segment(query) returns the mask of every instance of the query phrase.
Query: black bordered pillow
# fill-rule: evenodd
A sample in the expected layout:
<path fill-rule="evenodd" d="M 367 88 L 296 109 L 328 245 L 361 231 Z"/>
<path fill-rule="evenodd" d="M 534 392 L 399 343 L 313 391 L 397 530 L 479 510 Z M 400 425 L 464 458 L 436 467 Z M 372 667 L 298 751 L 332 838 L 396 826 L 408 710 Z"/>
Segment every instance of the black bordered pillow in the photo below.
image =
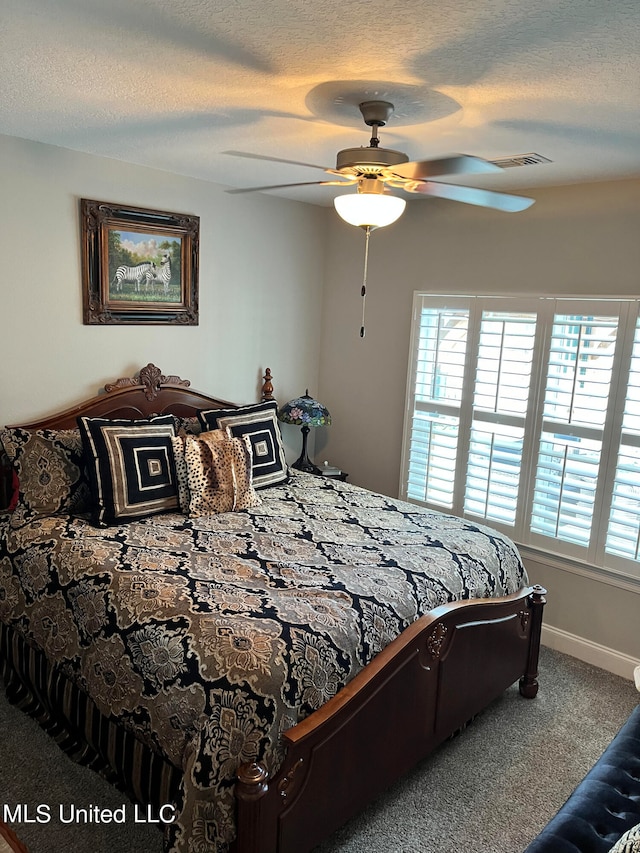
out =
<path fill-rule="evenodd" d="M 215 409 L 199 411 L 198 416 L 203 430 L 224 429 L 232 437 L 249 436 L 252 448 L 252 459 L 253 485 L 256 490 L 288 481 L 288 473 L 279 425 L 277 418 L 277 404 L 274 400 L 268 402 L 231 409 Z"/>
<path fill-rule="evenodd" d="M 8 427 L 0 431 L 0 441 L 11 463 L 14 475 L 18 484 L 18 494 L 11 525 L 17 526 L 39 517 L 60 514 L 80 515 L 89 511 L 91 500 L 89 485 L 84 465 L 82 440 L 78 429 L 59 430 L 55 429 L 30 430 L 19 427 Z"/>
<path fill-rule="evenodd" d="M 96 523 L 102 526 L 138 519 L 142 517 L 179 509 L 172 439 L 175 435 L 175 420 L 171 414 L 140 421 L 79 417 L 78 424 L 82 438 L 94 505 L 93 516 Z"/>

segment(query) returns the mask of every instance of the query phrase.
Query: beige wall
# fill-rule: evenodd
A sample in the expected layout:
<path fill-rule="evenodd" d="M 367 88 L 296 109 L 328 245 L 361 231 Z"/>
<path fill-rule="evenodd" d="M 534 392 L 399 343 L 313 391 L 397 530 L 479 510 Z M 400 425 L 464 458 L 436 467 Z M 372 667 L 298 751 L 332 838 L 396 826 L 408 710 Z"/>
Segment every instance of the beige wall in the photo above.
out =
<path fill-rule="evenodd" d="M 420 199 L 410 203 L 404 216 L 394 226 L 372 233 L 367 294 L 367 337 L 359 339 L 364 233 L 335 219 L 330 224 L 320 364 L 320 397 L 333 413 L 334 425 L 324 431 L 318 443 L 319 454 L 350 473 L 351 481 L 393 496 L 398 495 L 412 299 L 415 290 L 450 293 L 640 295 L 640 180 L 535 190 L 536 204 L 525 213 L 505 214 L 440 200 Z M 640 659 L 640 634 L 635 627 L 640 609 L 640 595 L 591 580 L 531 563 L 531 578 L 550 587 L 548 616 L 554 627 Z M 618 613 L 627 615 L 635 610 L 636 620 L 615 625 Z M 599 610 L 599 594 L 609 607 Z"/>
<path fill-rule="evenodd" d="M 73 404 L 97 392 L 99 386 L 120 376 L 130 376 L 149 360 L 166 372 L 190 379 L 194 388 L 239 402 L 257 401 L 261 375 L 267 365 L 273 370 L 276 394 L 284 401 L 317 382 L 321 303 L 324 274 L 327 210 L 265 196 L 231 196 L 221 187 L 197 180 L 0 135 L 0 254 L 3 272 L 0 281 L 0 424 L 24 421 Z M 146 326 L 84 326 L 82 320 L 78 199 L 82 197 L 198 215 L 200 219 L 200 323 L 198 327 Z"/>

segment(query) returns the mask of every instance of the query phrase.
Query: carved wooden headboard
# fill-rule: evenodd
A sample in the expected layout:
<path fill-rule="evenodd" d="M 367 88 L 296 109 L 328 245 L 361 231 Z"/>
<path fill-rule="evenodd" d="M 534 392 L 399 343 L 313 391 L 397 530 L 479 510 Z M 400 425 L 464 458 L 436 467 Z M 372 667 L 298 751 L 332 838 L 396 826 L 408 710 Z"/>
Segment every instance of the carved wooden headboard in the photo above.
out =
<path fill-rule="evenodd" d="M 13 425 L 29 430 L 42 429 L 69 429 L 77 427 L 77 416 L 136 419 L 156 414 L 173 414 L 183 417 L 194 416 L 199 409 L 222 408 L 236 408 L 237 404 L 209 396 L 191 388 L 190 381 L 174 375 L 164 375 L 158 366 L 149 363 L 132 378 L 120 378 L 105 385 L 101 393 L 75 406 L 33 422 Z M 0 508 L 8 506 L 11 491 L 11 468 L 4 454 L 0 466 Z M 266 367 L 260 396 L 262 401 L 273 400 L 273 388 L 271 371 Z"/>

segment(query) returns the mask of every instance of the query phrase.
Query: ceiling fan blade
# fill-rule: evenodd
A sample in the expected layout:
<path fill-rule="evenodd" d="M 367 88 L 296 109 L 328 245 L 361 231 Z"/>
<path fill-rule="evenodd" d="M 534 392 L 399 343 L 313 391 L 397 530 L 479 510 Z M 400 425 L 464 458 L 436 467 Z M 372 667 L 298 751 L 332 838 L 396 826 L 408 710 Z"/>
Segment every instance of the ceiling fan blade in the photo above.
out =
<path fill-rule="evenodd" d="M 251 159 L 262 160 L 273 162 L 283 163 L 291 165 L 298 165 L 327 171 L 327 167 L 320 166 L 315 164 L 273 157 L 265 155 L 254 154 L 250 153 L 232 150 L 221 152 L 228 155 L 229 155 Z"/>
<path fill-rule="evenodd" d="M 289 183 L 274 185 L 246 188 L 235 188 L 226 190 L 227 193 L 234 194 L 246 193 L 286 188 L 292 187 L 309 186 L 350 186 L 357 182 L 356 178 L 349 180 L 334 180 L 310 182 L 305 182 Z"/>
<path fill-rule="evenodd" d="M 469 155 L 453 155 L 448 157 L 428 160 L 404 163 L 393 167 L 389 170 L 395 175 L 411 180 L 426 179 L 443 175 L 495 173 L 502 171 L 501 167 L 481 158 Z"/>
<path fill-rule="evenodd" d="M 479 189 L 435 182 L 427 182 L 413 186 L 410 191 L 423 194 L 508 212 L 518 212 L 526 209 L 534 203 L 534 199 Z"/>

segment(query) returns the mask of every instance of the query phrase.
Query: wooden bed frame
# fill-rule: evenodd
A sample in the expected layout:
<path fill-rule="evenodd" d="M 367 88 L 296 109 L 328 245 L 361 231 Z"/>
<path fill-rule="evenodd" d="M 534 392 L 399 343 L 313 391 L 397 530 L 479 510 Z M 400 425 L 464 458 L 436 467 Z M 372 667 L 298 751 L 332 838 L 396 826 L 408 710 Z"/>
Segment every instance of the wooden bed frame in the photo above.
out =
<path fill-rule="evenodd" d="M 470 600 L 440 606 L 413 623 L 328 703 L 283 735 L 286 753 L 281 769 L 272 778 L 259 763 L 240 767 L 237 784 L 237 836 L 234 853 L 304 853 L 314 847 L 486 707 L 516 681 L 524 698 L 535 698 L 538 689 L 537 672 L 542 619 L 546 590 L 535 585 L 503 598 Z M 234 406 L 191 389 L 187 380 L 165 375 L 150 363 L 133 379 L 122 379 L 105 386 L 105 392 L 71 409 L 23 426 L 27 429 L 74 428 L 79 415 L 137 419 L 162 412 L 191 417 L 198 409 Z M 272 399 L 271 373 L 266 371 L 261 398 Z"/>
<path fill-rule="evenodd" d="M 0 853 L 4 851 L 12 851 L 12 853 L 28 853 L 27 849 L 20 841 L 10 827 L 1 820 L 0 821 Z"/>

